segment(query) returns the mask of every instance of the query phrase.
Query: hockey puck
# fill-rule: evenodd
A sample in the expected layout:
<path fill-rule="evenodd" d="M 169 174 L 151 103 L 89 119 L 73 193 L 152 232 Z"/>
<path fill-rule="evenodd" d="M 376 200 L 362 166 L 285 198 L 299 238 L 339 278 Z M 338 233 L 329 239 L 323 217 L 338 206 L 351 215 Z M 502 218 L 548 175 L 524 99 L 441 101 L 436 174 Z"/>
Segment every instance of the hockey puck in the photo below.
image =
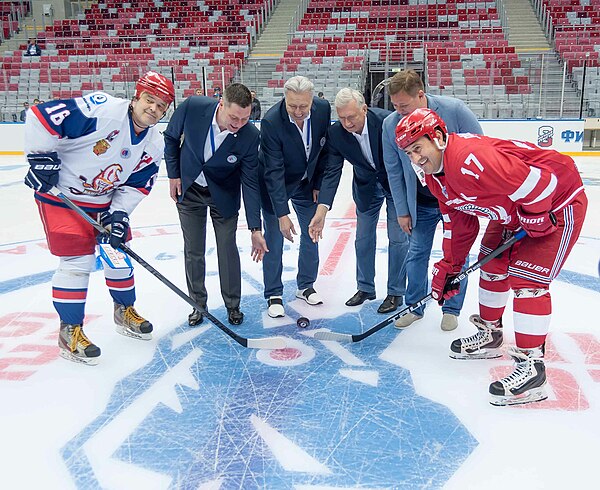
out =
<path fill-rule="evenodd" d="M 310 325 L 310 321 L 308 318 L 304 317 L 300 317 L 297 321 L 297 326 L 300 328 L 306 328 Z"/>

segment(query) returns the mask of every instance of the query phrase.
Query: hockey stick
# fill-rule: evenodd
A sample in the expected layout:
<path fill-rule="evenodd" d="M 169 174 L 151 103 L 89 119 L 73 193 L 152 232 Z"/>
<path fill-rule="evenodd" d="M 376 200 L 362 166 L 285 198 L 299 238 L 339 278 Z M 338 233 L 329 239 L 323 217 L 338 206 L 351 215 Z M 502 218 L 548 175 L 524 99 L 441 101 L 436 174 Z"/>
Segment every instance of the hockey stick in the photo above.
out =
<path fill-rule="evenodd" d="M 355 334 L 355 335 L 332 332 L 319 331 L 314 333 L 314 338 L 318 340 L 345 342 L 359 342 L 375 333 L 401 317 L 416 310 L 432 298 L 432 294 L 429 293 L 415 303 L 408 306 L 399 312 L 382 321 L 361 334 Z M 489 254 L 457 275 L 452 282 L 452 284 L 458 284 L 471 273 L 477 270 L 512 246 L 526 235 L 525 230 L 519 230 L 509 239 Z"/>
<path fill-rule="evenodd" d="M 286 346 L 286 340 L 282 337 L 267 337 L 258 339 L 246 338 L 239 335 L 227 327 L 219 320 L 199 305 L 164 276 L 127 246 L 122 243 L 120 249 L 136 261 L 181 298 L 194 308 L 201 311 L 212 323 L 227 335 L 244 347 L 258 349 L 284 349 Z M 49 193 L 57 197 L 66 205 L 82 217 L 98 231 L 103 234 L 108 231 L 66 196 L 58 189 L 54 187 Z"/>

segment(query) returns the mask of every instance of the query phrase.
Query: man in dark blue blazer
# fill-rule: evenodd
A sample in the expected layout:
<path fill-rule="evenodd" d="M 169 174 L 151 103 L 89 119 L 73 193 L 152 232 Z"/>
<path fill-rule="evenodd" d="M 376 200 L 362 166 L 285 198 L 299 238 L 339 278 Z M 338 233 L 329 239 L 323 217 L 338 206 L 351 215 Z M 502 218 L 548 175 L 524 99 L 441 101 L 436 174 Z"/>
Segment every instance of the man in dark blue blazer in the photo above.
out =
<path fill-rule="evenodd" d="M 348 160 L 353 166 L 352 196 L 356 205 L 357 221 L 355 242 L 357 291 L 345 304 L 349 306 L 356 306 L 376 298 L 375 285 L 376 233 L 381 206 L 386 200 L 388 247 L 388 263 L 387 296 L 378 309 L 378 313 L 388 313 L 396 310 L 402 303 L 406 288 L 405 258 L 408 250 L 408 240 L 397 222 L 395 209 L 383 160 L 382 139 L 382 122 L 392 112 L 376 108 L 368 109 L 363 96 L 358 90 L 343 88 L 336 95 L 335 104 L 339 119 L 329 130 L 328 142 L 329 146 L 328 161 L 319 195 L 319 206 L 309 226 L 309 232 L 313 240 L 317 241 L 321 238 L 326 214 L 331 207 L 341 178 L 344 160 Z"/>
<path fill-rule="evenodd" d="M 255 261 L 260 261 L 267 249 L 261 230 L 258 170 L 259 131 L 252 125 L 248 124 L 251 108 L 251 93 L 243 84 L 233 84 L 226 88 L 222 99 L 199 96 L 188 97 L 175 111 L 165 132 L 165 155 L 171 198 L 176 202 L 184 238 L 184 250 L 187 284 L 190 295 L 204 310 L 194 310 L 187 318 L 191 327 L 202 322 L 207 301 L 207 293 L 205 285 L 205 248 L 207 212 L 209 208 L 216 237 L 219 275 L 222 296 L 228 312 L 228 322 L 236 326 L 243 322 L 243 314 L 240 310 L 241 286 L 241 271 L 239 254 L 236 242 L 236 234 L 241 192 L 243 196 L 247 223 L 251 232 L 252 256 Z"/>
<path fill-rule="evenodd" d="M 315 212 L 317 198 L 327 157 L 326 138 L 331 116 L 331 108 L 327 101 L 314 97 L 314 85 L 306 77 L 296 76 L 288 79 L 284 86 L 284 99 L 270 108 L 261 121 L 261 148 L 259 154 L 260 171 L 263 177 L 261 181 L 261 203 L 265 228 L 265 237 L 269 252 L 265 254 L 263 263 L 264 295 L 268 302 L 268 314 L 272 317 L 284 317 L 282 271 L 283 237 L 293 242 L 293 235 L 297 234 L 290 217 L 289 200 L 294 208 L 299 222 L 301 232 L 299 252 L 296 296 L 313 305 L 323 303 L 313 286 L 317 276 L 319 262 L 318 245 L 312 241 L 308 233 L 308 224 Z"/>

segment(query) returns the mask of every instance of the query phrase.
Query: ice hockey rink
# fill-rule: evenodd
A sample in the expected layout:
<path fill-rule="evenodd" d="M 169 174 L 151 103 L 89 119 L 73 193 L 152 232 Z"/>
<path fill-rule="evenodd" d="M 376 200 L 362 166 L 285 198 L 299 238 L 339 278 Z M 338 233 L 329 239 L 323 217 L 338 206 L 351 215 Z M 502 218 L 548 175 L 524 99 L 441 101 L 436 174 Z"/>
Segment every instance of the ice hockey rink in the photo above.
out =
<path fill-rule="evenodd" d="M 348 344 L 313 339 L 315 329 L 357 334 L 386 318 L 375 311 L 386 294 L 386 260 L 385 220 L 379 221 L 377 300 L 351 309 L 343 304 L 355 292 L 354 213 L 350 195 L 351 172 L 347 169 L 328 221 L 320 251 L 320 273 L 315 286 L 326 302 L 321 306 L 309 306 L 295 298 L 296 242 L 284 253 L 285 319 L 269 319 L 262 295 L 262 266 L 250 261 L 250 238 L 242 215 L 237 236 L 243 264 L 243 325 L 232 329 L 247 337 L 285 336 L 287 349 L 270 351 L 243 348 L 207 321 L 195 328 L 187 327 L 188 305 L 142 267 L 136 264 L 137 310 L 154 324 L 154 339 L 145 343 L 116 334 L 112 318 L 112 303 L 100 270 L 91 276 L 86 313 L 86 334 L 103 350 L 98 366 L 79 365 L 59 358 L 57 343 L 58 319 L 51 301 L 51 278 L 58 261 L 49 254 L 31 191 L 21 183 L 27 167 L 23 156 L 1 156 L 0 161 L 0 427 L 0 489 L 294 489 L 298 490 L 367 489 L 588 489 L 600 487 L 597 468 L 600 445 L 600 287 L 598 268 L 600 249 L 600 157 L 577 158 L 590 203 L 582 234 L 558 279 L 552 284 L 553 317 L 547 345 L 548 401 L 519 407 L 492 407 L 488 402 L 488 384 L 511 369 L 511 359 L 459 361 L 447 357 L 451 340 L 475 332 L 467 317 L 477 311 L 477 273 L 472 276 L 457 331 L 440 331 L 441 308 L 430 302 L 423 320 L 401 332 L 389 326 L 361 342 Z M 131 215 L 134 235 L 131 248 L 184 291 L 183 243 L 175 206 L 169 199 L 164 165 L 154 190 Z M 218 286 L 214 238 L 210 230 L 207 263 L 210 312 L 228 325 Z M 504 318 L 508 343 L 513 343 L 511 307 Z M 441 227 L 434 243 L 432 263 L 441 256 Z M 295 325 L 298 317 L 307 316 L 312 324 L 304 331 Z"/>

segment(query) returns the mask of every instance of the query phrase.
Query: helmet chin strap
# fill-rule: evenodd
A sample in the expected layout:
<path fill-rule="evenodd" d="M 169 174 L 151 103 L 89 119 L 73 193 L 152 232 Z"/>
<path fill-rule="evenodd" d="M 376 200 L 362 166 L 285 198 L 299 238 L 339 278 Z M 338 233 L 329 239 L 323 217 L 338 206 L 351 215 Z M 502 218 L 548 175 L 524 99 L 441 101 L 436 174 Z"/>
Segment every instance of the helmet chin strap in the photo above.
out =
<path fill-rule="evenodd" d="M 438 150 L 443 151 L 446 149 L 447 145 L 448 144 L 443 144 L 445 145 L 441 146 L 437 138 L 434 138 L 434 142 Z"/>

